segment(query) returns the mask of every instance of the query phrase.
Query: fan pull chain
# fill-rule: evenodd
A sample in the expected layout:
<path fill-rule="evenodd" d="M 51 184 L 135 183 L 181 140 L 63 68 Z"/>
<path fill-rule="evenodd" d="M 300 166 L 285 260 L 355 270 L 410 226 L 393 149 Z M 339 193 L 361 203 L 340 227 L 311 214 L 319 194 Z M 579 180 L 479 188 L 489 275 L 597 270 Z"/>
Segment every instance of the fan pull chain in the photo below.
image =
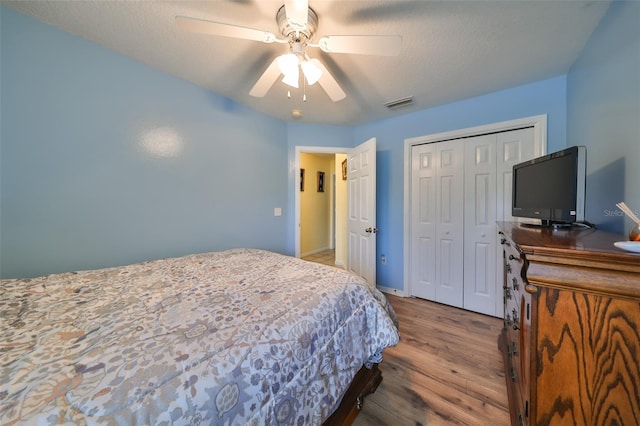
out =
<path fill-rule="evenodd" d="M 306 80 L 303 76 L 303 102 L 305 102 L 307 101 L 306 90 Z M 290 99 L 291 99 L 291 90 L 287 90 L 287 98 Z"/>
<path fill-rule="evenodd" d="M 302 77 L 303 81 L 303 102 L 305 102 L 307 101 L 306 92 L 306 80 L 305 76 Z"/>

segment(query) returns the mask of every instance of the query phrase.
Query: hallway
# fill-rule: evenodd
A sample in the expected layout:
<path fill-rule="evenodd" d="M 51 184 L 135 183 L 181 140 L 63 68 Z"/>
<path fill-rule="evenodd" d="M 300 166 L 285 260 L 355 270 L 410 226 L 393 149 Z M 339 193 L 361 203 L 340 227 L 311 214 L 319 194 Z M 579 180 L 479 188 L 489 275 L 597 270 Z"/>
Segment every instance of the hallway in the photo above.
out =
<path fill-rule="evenodd" d="M 335 249 L 330 249 L 328 250 L 322 251 L 302 258 L 302 259 L 331 266 L 342 268 L 342 267 L 335 264 Z"/>

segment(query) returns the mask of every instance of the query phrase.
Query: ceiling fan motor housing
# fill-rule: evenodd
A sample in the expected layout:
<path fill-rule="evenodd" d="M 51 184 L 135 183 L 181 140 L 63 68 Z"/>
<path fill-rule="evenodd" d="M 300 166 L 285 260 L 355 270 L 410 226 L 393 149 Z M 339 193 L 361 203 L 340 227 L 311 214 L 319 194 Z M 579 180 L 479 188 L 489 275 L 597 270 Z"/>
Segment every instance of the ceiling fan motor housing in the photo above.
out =
<path fill-rule="evenodd" d="M 285 7 L 284 5 L 277 11 L 276 20 L 280 31 L 283 36 L 289 39 L 290 43 L 295 42 L 301 42 L 306 37 L 305 43 L 311 40 L 317 29 L 318 23 L 318 17 L 316 13 L 312 8 L 308 7 L 308 19 L 306 27 L 302 30 L 296 30 L 289 22 L 286 15 Z M 304 34 L 304 38 L 300 36 Z"/>

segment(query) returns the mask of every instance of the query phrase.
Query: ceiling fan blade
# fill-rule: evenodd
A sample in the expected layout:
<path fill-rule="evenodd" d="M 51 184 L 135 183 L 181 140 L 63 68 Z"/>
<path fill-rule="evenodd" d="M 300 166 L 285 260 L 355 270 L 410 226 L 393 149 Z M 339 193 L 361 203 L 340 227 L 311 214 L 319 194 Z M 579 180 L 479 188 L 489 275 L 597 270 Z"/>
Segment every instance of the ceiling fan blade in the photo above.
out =
<path fill-rule="evenodd" d="M 265 71 L 255 84 L 249 93 L 251 96 L 258 97 L 264 97 L 269 90 L 277 80 L 281 74 L 277 61 L 279 57 L 276 57 L 267 68 Z"/>
<path fill-rule="evenodd" d="M 178 27 L 184 31 L 219 36 L 243 39 L 251 40 L 266 43 L 272 43 L 278 41 L 273 33 L 260 30 L 212 21 L 203 20 L 195 18 L 180 16 L 176 16 L 175 20 Z"/>
<path fill-rule="evenodd" d="M 318 82 L 333 102 L 337 102 L 345 98 L 346 94 L 338 84 L 334 77 L 331 75 L 322 62 L 318 61 L 317 60 L 316 64 L 322 71 L 322 73 L 318 81 Z"/>
<path fill-rule="evenodd" d="M 308 20 L 309 8 L 308 4 L 308 0 L 285 0 L 284 3 L 287 20 L 291 26 L 295 29 L 299 31 L 306 29 Z"/>
<path fill-rule="evenodd" d="M 344 53 L 370 55 L 389 56 L 395 56 L 400 53 L 402 45 L 402 37 L 398 35 L 375 35 L 353 36 L 349 35 L 339 36 L 324 36 L 319 40 L 318 45 L 323 51 L 330 53 Z"/>

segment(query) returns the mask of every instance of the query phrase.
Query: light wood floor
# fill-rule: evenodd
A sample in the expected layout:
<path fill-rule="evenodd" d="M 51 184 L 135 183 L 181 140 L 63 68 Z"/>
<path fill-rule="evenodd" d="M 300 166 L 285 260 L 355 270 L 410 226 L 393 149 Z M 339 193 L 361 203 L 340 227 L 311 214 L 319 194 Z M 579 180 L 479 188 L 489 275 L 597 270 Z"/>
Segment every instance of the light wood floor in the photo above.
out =
<path fill-rule="evenodd" d="M 383 353 L 384 360 L 380 366 L 383 380 L 376 392 L 366 398 L 363 408 L 355 422 L 354 426 L 451 425 L 509 425 L 508 405 L 502 357 L 497 347 L 497 340 L 502 324 L 500 319 L 470 312 L 419 299 L 398 297 L 389 295 L 388 298 L 398 317 L 401 340 L 397 347 L 386 349 Z"/>
<path fill-rule="evenodd" d="M 337 267 L 342 267 L 335 264 L 335 249 L 329 249 L 323 251 L 306 256 L 302 258 L 302 259 L 318 263 L 326 264 L 327 265 Z"/>

